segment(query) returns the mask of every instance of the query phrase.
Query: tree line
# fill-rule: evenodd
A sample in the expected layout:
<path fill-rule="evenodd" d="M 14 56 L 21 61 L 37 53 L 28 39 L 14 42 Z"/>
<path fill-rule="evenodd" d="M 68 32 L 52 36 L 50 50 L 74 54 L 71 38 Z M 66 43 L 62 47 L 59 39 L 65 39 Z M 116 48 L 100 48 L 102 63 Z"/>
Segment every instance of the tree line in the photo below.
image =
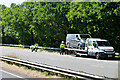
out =
<path fill-rule="evenodd" d="M 1 31 L 2 43 L 5 44 L 17 44 L 30 45 L 36 43 L 37 43 L 41 46 L 54 47 L 59 47 L 60 44 L 62 40 L 65 41 L 66 37 L 67 34 L 70 33 L 89 34 L 93 37 L 97 38 L 101 38 L 109 40 L 112 46 L 114 46 L 116 51 L 120 52 L 120 48 L 119 50 L 120 44 L 120 2 L 25 2 L 21 3 L 23 4 L 17 5 L 13 2 L 10 7 L 6 7 L 5 5 L 0 5 L 1 12 L 0 23 L 1 27 Z"/>

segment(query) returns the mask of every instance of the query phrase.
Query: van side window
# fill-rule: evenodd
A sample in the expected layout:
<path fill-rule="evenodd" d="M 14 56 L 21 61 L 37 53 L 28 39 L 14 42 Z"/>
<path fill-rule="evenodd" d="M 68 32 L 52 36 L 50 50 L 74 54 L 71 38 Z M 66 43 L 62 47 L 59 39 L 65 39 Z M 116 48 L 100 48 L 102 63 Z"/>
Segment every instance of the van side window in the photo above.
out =
<path fill-rule="evenodd" d="M 97 47 L 97 45 L 96 41 L 93 41 L 93 46 L 96 47 Z"/>
<path fill-rule="evenodd" d="M 80 40 L 77 34 L 76 36 L 77 40 Z"/>
<path fill-rule="evenodd" d="M 71 35 L 71 38 L 74 39 L 75 39 L 75 35 Z"/>

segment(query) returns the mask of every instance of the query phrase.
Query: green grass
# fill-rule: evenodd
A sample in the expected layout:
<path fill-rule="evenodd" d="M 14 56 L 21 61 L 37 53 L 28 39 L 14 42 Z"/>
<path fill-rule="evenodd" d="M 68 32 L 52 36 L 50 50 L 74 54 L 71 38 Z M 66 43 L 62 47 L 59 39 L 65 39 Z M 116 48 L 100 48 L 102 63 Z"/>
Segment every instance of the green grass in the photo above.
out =
<path fill-rule="evenodd" d="M 63 77 L 64 79 L 65 77 L 63 77 L 64 75 L 62 75 L 62 77 L 61 77 L 61 75 L 59 75 L 53 72 L 45 71 L 45 70 L 37 69 L 33 67 L 29 67 L 29 66 L 24 66 L 25 65 L 17 64 L 17 63 L 7 62 L 7 61 L 4 61 L 6 63 L 10 65 L 13 65 L 13 64 L 19 67 L 23 67 L 25 70 L 36 71 L 36 72 L 40 72 L 42 74 L 47 76 L 57 76 L 62 78 Z"/>
<path fill-rule="evenodd" d="M 83 71 L 79 71 L 81 73 L 85 73 Z"/>
<path fill-rule="evenodd" d="M 42 52 L 43 51 L 51 52 L 55 52 L 59 53 L 59 51 L 55 50 L 49 50 L 41 48 L 40 48 L 37 50 Z M 21 47 L 22 46 L 17 47 L 19 46 L 2 46 L 5 47 L 13 47 L 25 49 L 32 50 L 29 48 L 27 48 L 23 46 Z"/>
<path fill-rule="evenodd" d="M 19 59 L 19 58 L 14 55 L 6 55 L 6 57 L 9 57 Z"/>
<path fill-rule="evenodd" d="M 6 63 L 10 65 L 15 65 L 19 67 L 22 67 L 26 70 L 34 71 L 39 72 L 44 75 L 49 76 L 57 76 L 63 78 L 61 79 L 70 80 L 79 80 L 75 77 L 71 77 L 57 73 L 52 72 L 39 69 L 36 69 L 36 68 L 23 65 L 15 63 L 4 61 Z"/>
<path fill-rule="evenodd" d="M 53 52 L 58 52 L 60 51 L 53 50 L 49 50 L 41 48 L 37 50 L 42 51 Z"/>

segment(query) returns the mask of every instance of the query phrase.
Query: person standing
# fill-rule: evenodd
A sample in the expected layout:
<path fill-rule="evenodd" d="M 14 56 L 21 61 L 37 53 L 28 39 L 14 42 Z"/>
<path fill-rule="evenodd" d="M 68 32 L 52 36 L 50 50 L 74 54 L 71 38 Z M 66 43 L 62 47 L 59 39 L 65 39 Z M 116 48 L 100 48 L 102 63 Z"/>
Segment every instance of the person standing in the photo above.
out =
<path fill-rule="evenodd" d="M 60 56 L 62 53 L 62 56 L 65 51 L 65 45 L 63 40 L 60 45 Z"/>
<path fill-rule="evenodd" d="M 37 52 L 38 48 L 38 43 L 35 43 L 35 52 Z"/>

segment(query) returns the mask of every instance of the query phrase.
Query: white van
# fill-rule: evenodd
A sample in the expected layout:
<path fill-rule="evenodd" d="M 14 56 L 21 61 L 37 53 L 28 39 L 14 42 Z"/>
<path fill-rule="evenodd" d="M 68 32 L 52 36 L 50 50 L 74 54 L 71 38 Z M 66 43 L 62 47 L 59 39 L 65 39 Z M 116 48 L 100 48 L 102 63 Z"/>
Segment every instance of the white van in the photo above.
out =
<path fill-rule="evenodd" d="M 66 44 L 67 48 L 71 48 L 69 47 L 74 48 L 76 48 L 81 49 L 85 47 L 85 42 L 87 38 L 91 38 L 92 37 L 88 34 L 67 34 L 66 39 Z"/>
<path fill-rule="evenodd" d="M 108 40 L 101 39 L 97 38 L 88 38 L 86 41 L 86 43 L 85 50 L 88 51 L 87 54 L 89 56 L 96 56 L 97 59 L 102 58 L 104 58 L 109 57 L 114 58 L 115 54 L 114 48 L 112 47 L 108 41 Z"/>

